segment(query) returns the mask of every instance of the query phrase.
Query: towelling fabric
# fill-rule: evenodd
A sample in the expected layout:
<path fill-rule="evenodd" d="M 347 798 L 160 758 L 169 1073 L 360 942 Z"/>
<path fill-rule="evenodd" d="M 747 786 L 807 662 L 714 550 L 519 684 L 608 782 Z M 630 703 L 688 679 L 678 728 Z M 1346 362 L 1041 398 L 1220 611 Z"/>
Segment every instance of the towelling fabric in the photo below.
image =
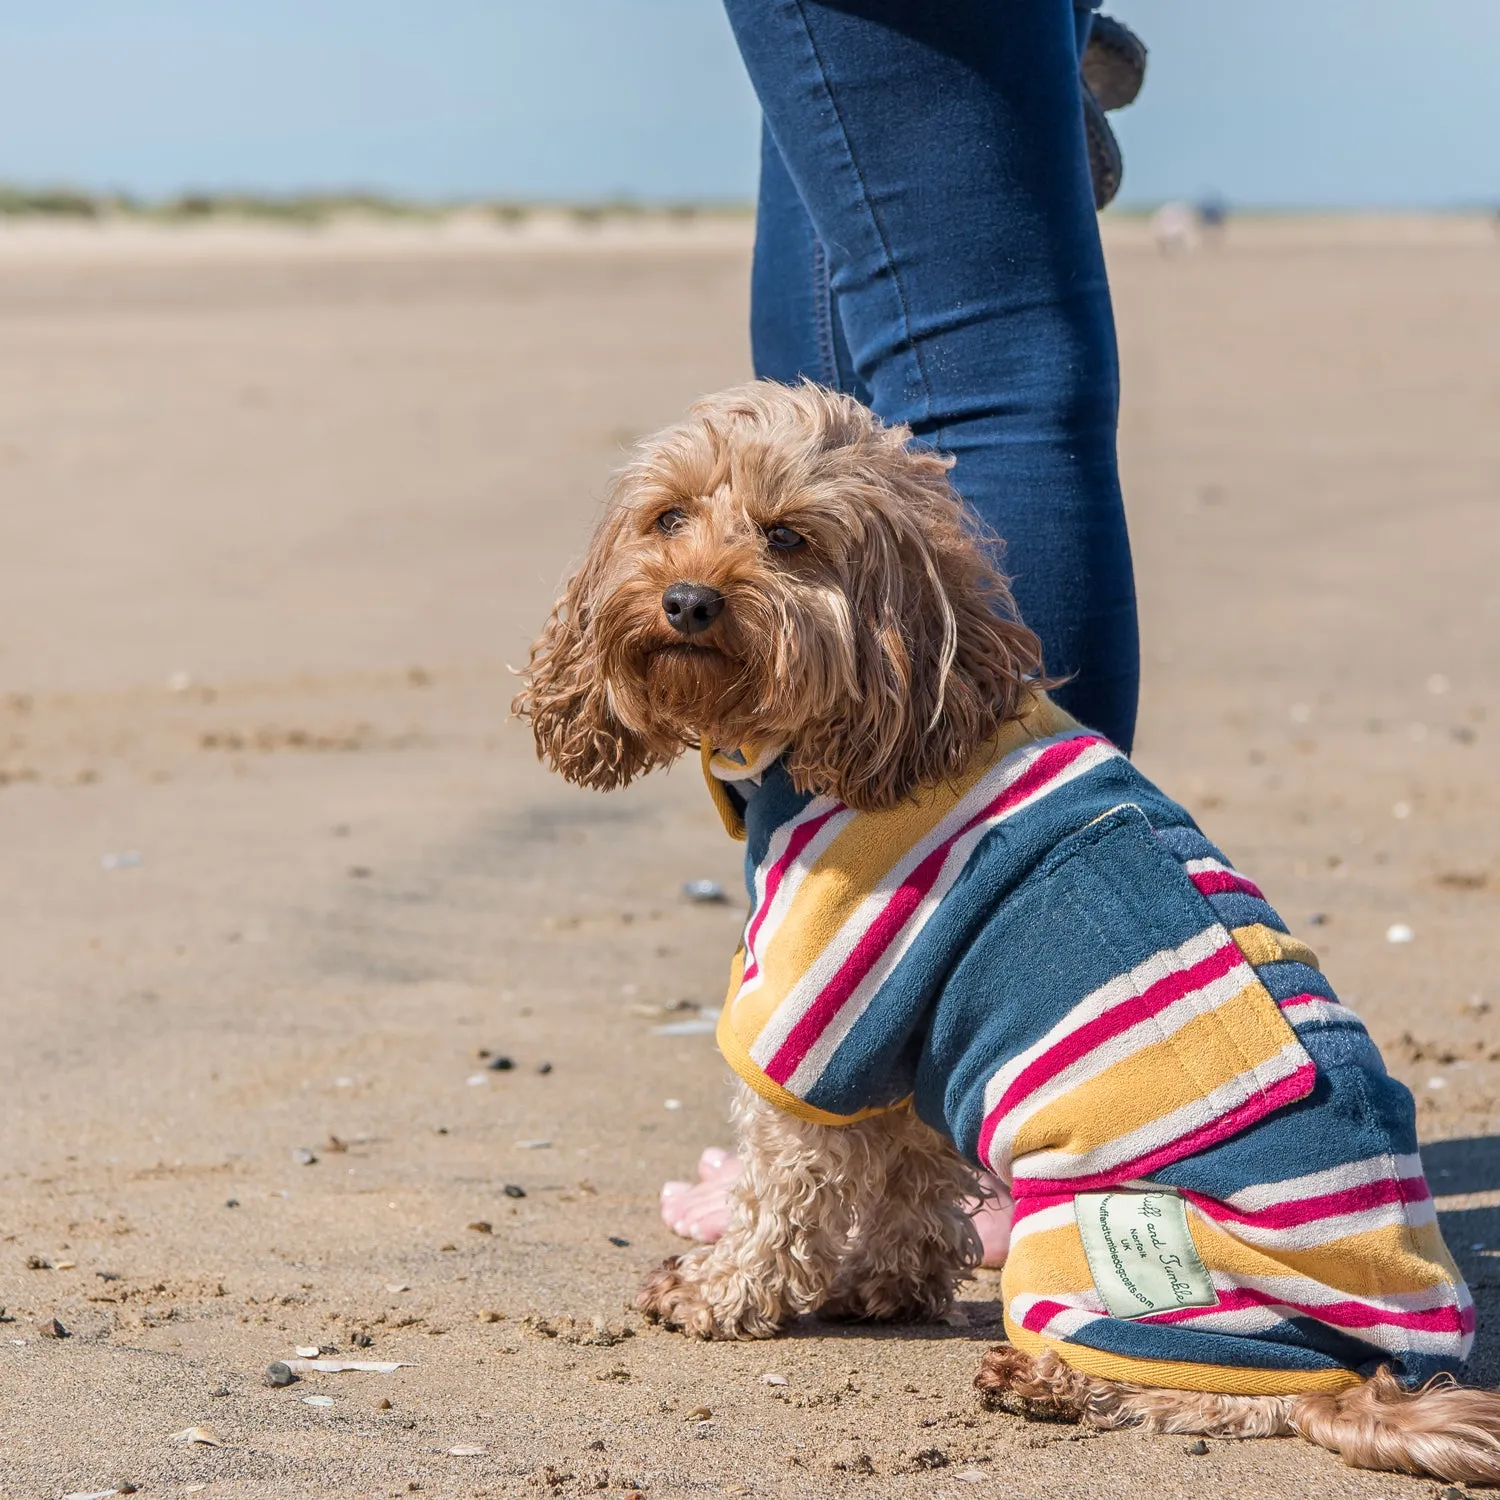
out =
<path fill-rule="evenodd" d="M 703 751 L 706 777 L 728 831 L 745 841 L 750 912 L 717 1033 L 721 1050 L 740 1075 L 769 1101 L 807 1120 L 840 1125 L 904 1103 L 1013 1188 L 1016 1215 L 1001 1287 L 1010 1341 L 1032 1354 L 1049 1347 L 1082 1372 L 1167 1387 L 1258 1394 L 1343 1389 L 1388 1363 L 1409 1383 L 1461 1368 L 1473 1339 L 1473 1302 L 1442 1240 L 1418 1155 L 1411 1093 L 1387 1074 L 1373 1042 L 1263 896 L 1119 751 L 1041 698 L 1026 719 L 1008 727 L 957 783 L 931 788 L 890 811 L 861 815 L 829 797 L 796 792 L 777 751 Z M 1099 1201 L 1080 1194 L 1172 1194 L 1171 1215 L 1192 1241 L 1176 1247 L 1199 1272 L 1165 1279 L 1200 1292 L 1142 1317 L 1111 1314 L 1095 1275 L 1116 1295 L 1135 1251 L 1172 1252 L 1137 1240 L 1099 1270 Z M 1116 1211 L 1114 1224 L 1146 1222 Z"/>

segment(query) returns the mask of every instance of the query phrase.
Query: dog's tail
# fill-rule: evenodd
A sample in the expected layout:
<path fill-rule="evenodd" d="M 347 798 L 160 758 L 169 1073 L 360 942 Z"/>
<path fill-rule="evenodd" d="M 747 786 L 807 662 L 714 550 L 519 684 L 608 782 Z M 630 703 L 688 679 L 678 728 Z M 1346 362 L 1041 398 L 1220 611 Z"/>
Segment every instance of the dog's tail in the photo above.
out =
<path fill-rule="evenodd" d="M 1385 1366 L 1370 1379 L 1341 1393 L 1297 1397 L 1287 1417 L 1289 1428 L 1310 1441 L 1339 1453 L 1352 1467 L 1430 1475 L 1453 1483 L 1500 1485 L 1500 1392 L 1461 1387 L 1444 1375 L 1415 1391 L 1406 1390 Z"/>
<path fill-rule="evenodd" d="M 1050 1350 L 1034 1358 L 1006 1345 L 988 1352 L 974 1384 L 992 1400 L 1009 1393 L 1028 1403 L 1108 1429 L 1135 1425 L 1150 1432 L 1242 1438 L 1296 1435 L 1341 1455 L 1351 1467 L 1426 1475 L 1457 1484 L 1500 1485 L 1500 1392 L 1459 1387 L 1449 1376 L 1439 1376 L 1415 1392 L 1405 1389 L 1386 1366 L 1360 1385 L 1336 1394 L 1241 1396 L 1153 1388 L 1104 1380 L 1072 1370 Z"/>

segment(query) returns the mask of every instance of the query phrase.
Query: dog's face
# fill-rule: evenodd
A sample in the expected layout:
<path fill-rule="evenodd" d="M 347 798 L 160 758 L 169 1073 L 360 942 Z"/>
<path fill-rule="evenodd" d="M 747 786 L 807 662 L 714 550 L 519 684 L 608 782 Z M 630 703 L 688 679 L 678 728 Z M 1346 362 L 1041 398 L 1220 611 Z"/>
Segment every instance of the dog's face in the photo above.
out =
<path fill-rule="evenodd" d="M 888 806 L 918 785 L 952 775 L 1023 701 L 1026 676 L 1040 669 L 1035 638 L 1013 619 L 1009 594 L 967 524 L 941 457 L 909 447 L 904 429 L 886 429 L 852 399 L 816 388 L 759 383 L 699 403 L 687 422 L 645 442 L 617 481 L 610 508 L 532 655 L 529 686 L 517 697 L 516 710 L 531 718 L 539 752 L 570 780 L 598 787 L 617 786 L 703 740 L 722 747 L 786 745 L 795 779 L 860 807 Z"/>

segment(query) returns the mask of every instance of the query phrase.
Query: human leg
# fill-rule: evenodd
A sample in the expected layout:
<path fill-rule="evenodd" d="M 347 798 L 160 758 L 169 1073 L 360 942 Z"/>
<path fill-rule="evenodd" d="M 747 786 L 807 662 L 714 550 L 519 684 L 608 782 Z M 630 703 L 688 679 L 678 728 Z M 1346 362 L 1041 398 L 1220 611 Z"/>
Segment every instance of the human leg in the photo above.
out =
<path fill-rule="evenodd" d="M 904 0 L 725 0 L 780 160 L 827 256 L 828 280 L 853 372 L 877 412 L 956 456 L 955 483 L 982 519 L 1004 539 L 1022 615 L 1042 637 L 1049 671 L 1073 678 L 1057 695 L 1070 710 L 1128 748 L 1133 731 L 1137 667 L 1133 587 L 1114 453 L 1117 380 L 1111 314 L 1085 161 L 1074 11 L 1068 0 L 980 0 L 931 8 Z M 758 255 L 757 303 L 763 310 L 775 278 L 777 243 L 769 239 Z M 763 337 L 767 374 L 811 373 Z"/>
<path fill-rule="evenodd" d="M 855 371 L 829 282 L 828 257 L 772 136 L 763 124 L 751 295 L 752 360 L 757 377 L 792 384 L 804 379 L 849 393 L 868 405 L 871 395 Z"/>

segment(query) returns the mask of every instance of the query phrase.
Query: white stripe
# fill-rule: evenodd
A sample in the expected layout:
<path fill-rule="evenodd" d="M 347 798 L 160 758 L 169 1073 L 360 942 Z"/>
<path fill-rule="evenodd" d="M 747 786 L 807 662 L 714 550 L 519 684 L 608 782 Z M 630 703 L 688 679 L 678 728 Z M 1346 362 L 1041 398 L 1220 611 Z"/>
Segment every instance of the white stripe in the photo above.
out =
<path fill-rule="evenodd" d="M 1363 1026 L 1357 1016 L 1344 1005 L 1318 996 L 1292 1003 L 1281 1003 L 1280 1008 L 1284 1016 L 1293 1027 L 1312 1026 L 1339 1026 L 1352 1030 L 1364 1030 Z"/>
<path fill-rule="evenodd" d="M 751 1048 L 751 1057 L 763 1068 L 773 1057 L 907 879 L 932 852 L 954 838 L 956 831 L 1023 775 L 1038 758 L 1058 742 L 1079 737 L 1073 733 L 1034 743 L 1005 757 L 982 776 L 967 794 L 881 878 L 781 1001 Z M 1011 811 L 1015 812 L 1089 769 L 1119 755 L 1114 747 L 1101 742 L 1080 754 L 1068 768 Z M 913 913 L 925 922 L 927 912 Z"/>
<path fill-rule="evenodd" d="M 1296 1277 L 1234 1278 L 1215 1273 L 1212 1278 L 1216 1289 L 1225 1294 L 1243 1286 L 1277 1299 L 1273 1304 L 1229 1310 L 1206 1309 L 1170 1326 L 1188 1331 L 1217 1331 L 1252 1335 L 1264 1332 L 1282 1321 L 1306 1317 L 1351 1337 L 1397 1354 L 1408 1351 L 1439 1354 L 1466 1351 L 1472 1339 L 1456 1330 L 1413 1329 L 1392 1322 L 1358 1323 L 1321 1315 L 1319 1311 L 1340 1302 L 1355 1302 L 1379 1314 L 1394 1311 L 1424 1311 L 1447 1305 L 1464 1306 L 1454 1297 L 1455 1287 L 1446 1283 L 1411 1296 L 1419 1300 L 1409 1307 L 1392 1307 L 1397 1298 L 1377 1299 L 1354 1295 Z"/>
<path fill-rule="evenodd" d="M 755 945 L 752 950 L 747 938 L 756 915 L 765 903 L 767 882 L 771 871 L 783 857 L 795 831 L 838 806 L 831 798 L 815 798 L 802 813 L 778 830 L 756 875 L 755 904 L 746 925 L 747 970 L 754 961 L 756 971 L 741 987 L 736 997 L 754 992 L 763 981 L 758 955 L 765 952 L 791 903 L 813 865 L 856 815 L 850 808 L 834 813 L 784 872 L 765 915 L 755 935 Z"/>
<path fill-rule="evenodd" d="M 1320 1322 L 1344 1335 L 1393 1354 L 1418 1353 L 1466 1357 L 1472 1338 L 1457 1331 L 1411 1329 L 1390 1324 L 1343 1324 L 1315 1317 Z M 1187 1320 L 1164 1326 L 1190 1334 L 1211 1332 L 1257 1338 L 1293 1318 L 1311 1316 L 1295 1307 L 1257 1306 L 1229 1310 L 1207 1309 Z"/>
<path fill-rule="evenodd" d="M 1262 1226 L 1215 1219 L 1212 1215 L 1202 1214 L 1203 1219 L 1228 1236 L 1244 1243 L 1282 1250 L 1310 1249 L 1355 1236 L 1393 1227 L 1420 1227 L 1436 1222 L 1436 1211 L 1431 1199 L 1408 1205 L 1397 1202 L 1311 1221 L 1306 1224 L 1282 1227 Z"/>
<path fill-rule="evenodd" d="M 1301 1044 L 1292 1040 L 1270 1059 L 1168 1114 L 1080 1155 L 1059 1150 L 1029 1152 L 1015 1163 L 1017 1177 L 1057 1180 L 1085 1176 L 1108 1170 L 1178 1140 L 1206 1124 L 1210 1124 L 1256 1096 L 1267 1087 L 1292 1075 L 1311 1062 Z M 991 1165 L 997 1176 L 1008 1179 L 1008 1172 Z M 1005 1166 L 1009 1167 L 1007 1139 Z"/>
<path fill-rule="evenodd" d="M 1222 873 L 1240 879 L 1246 878 L 1228 864 L 1216 858 L 1207 857 L 1183 861 L 1183 869 L 1190 876 L 1201 873 Z"/>
<path fill-rule="evenodd" d="M 1013 1220 L 1010 1241 L 1011 1246 L 1033 1234 L 1041 1233 L 1076 1224 L 1076 1200 L 1069 1200 Z"/>
<path fill-rule="evenodd" d="M 1087 1325 L 1108 1315 L 1103 1303 L 1096 1293 L 1091 1290 L 1086 1292 L 1073 1292 L 1044 1296 L 1029 1294 L 1021 1294 L 1012 1299 L 1007 1308 L 1007 1313 L 1012 1322 L 1022 1327 L 1026 1316 L 1040 1301 L 1061 1303 L 1066 1310 L 1056 1313 L 1040 1330 L 1035 1330 L 1039 1335 L 1054 1338 L 1068 1338 Z"/>
<path fill-rule="evenodd" d="M 755 900 L 751 915 L 752 919 L 764 902 L 766 887 L 770 872 L 781 860 L 798 830 L 838 806 L 834 799 L 820 796 L 812 799 L 797 814 L 776 829 L 768 843 L 767 849 L 756 872 L 755 883 Z M 785 874 L 792 875 L 796 868 L 795 864 Z"/>
<path fill-rule="evenodd" d="M 1354 1302 L 1380 1313 L 1423 1312 L 1458 1303 L 1455 1283 L 1442 1281 L 1411 1292 L 1389 1292 L 1379 1295 L 1339 1289 L 1296 1274 L 1261 1276 L 1213 1271 L 1211 1276 L 1217 1290 L 1225 1292 L 1243 1288 L 1292 1303 L 1313 1307 L 1341 1302 Z"/>
<path fill-rule="evenodd" d="M 1219 1197 L 1219 1201 L 1244 1212 L 1325 1195 L 1384 1180 L 1393 1175 L 1399 1178 L 1412 1178 L 1422 1176 L 1421 1156 L 1414 1154 L 1393 1156 L 1377 1155 L 1318 1171 L 1265 1184 L 1256 1184 Z"/>
<path fill-rule="evenodd" d="M 1026 1122 L 1057 1100 L 1153 1044 L 1168 1037 L 1203 1014 L 1221 1006 L 1256 981 L 1253 970 L 1241 962 L 1225 974 L 1181 996 L 1155 1015 L 1149 1016 L 1094 1047 L 1030 1093 L 1001 1119 L 990 1142 L 991 1161 L 1001 1161 L 1008 1167 L 1015 1137 Z M 1139 995 L 1133 990 L 1127 998 L 1134 1001 Z M 999 1175 L 1003 1175 L 999 1167 L 991 1167 Z"/>

